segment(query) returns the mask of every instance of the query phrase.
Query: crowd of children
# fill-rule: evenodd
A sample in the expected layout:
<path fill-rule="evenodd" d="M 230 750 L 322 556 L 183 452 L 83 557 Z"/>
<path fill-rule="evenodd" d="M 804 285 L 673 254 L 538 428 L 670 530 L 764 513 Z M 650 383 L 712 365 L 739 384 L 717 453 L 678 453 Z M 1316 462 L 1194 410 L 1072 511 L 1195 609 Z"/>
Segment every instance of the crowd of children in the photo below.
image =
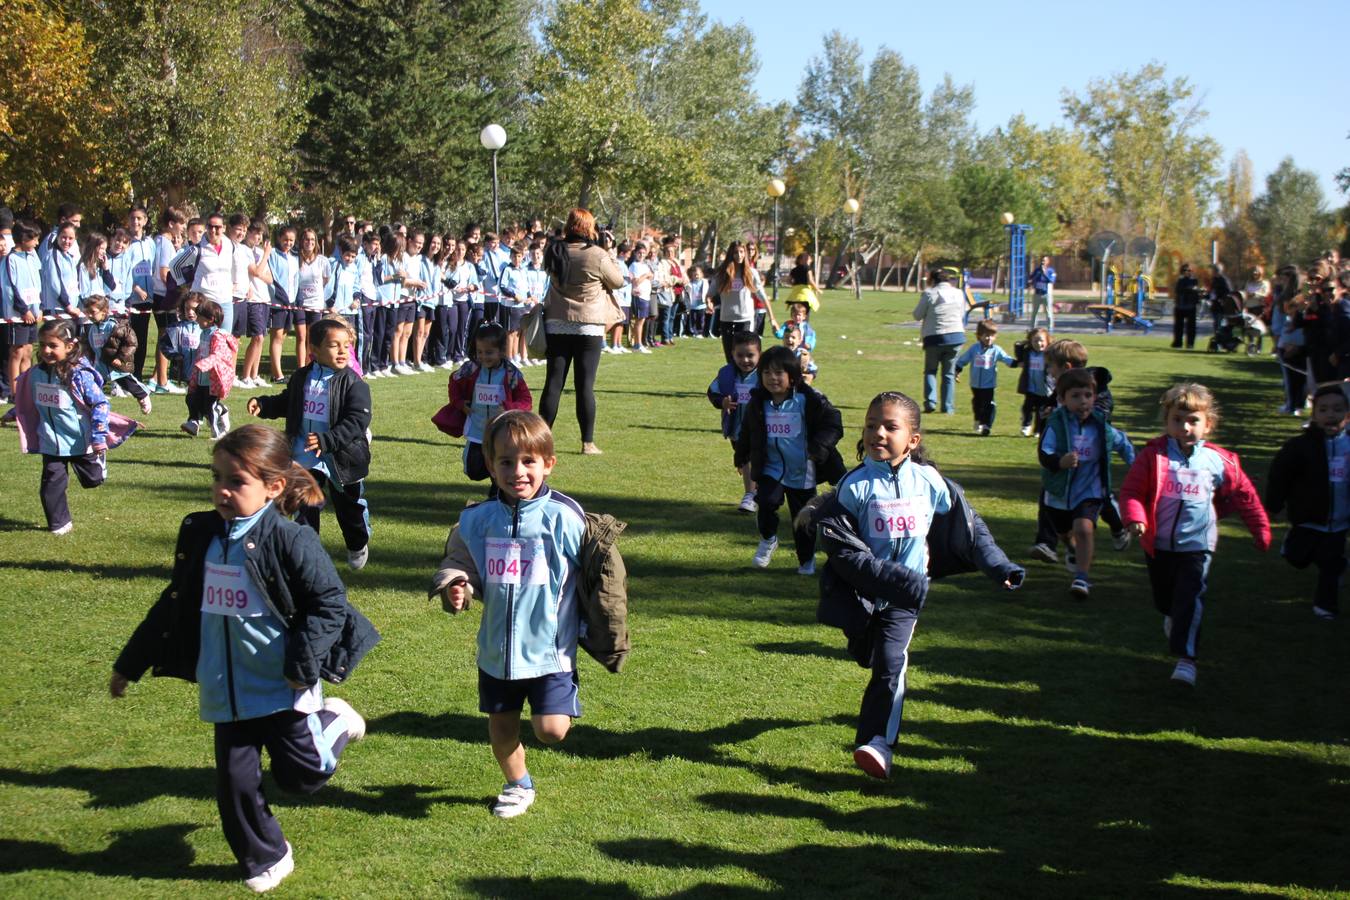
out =
<path fill-rule="evenodd" d="M 1 268 L 8 386 L 23 450 L 43 456 L 40 492 L 48 529 L 62 535 L 73 528 L 66 492 L 71 466 L 86 489 L 106 480 L 106 455 L 139 427 L 110 411 L 104 388 L 124 388 L 150 413 L 151 396 L 182 380 L 189 436 L 207 422 L 212 436 L 213 509 L 183 519 L 170 583 L 115 662 L 109 690 L 117 698 L 148 670 L 197 682 L 201 719 L 214 725 L 219 810 L 226 838 L 253 890 L 270 890 L 292 871 L 295 855 L 262 795 L 260 756 L 266 746 L 277 783 L 284 790 L 315 791 L 332 776 L 345 745 L 364 736 L 366 722 L 345 700 L 325 697 L 320 680 L 341 683 L 380 636 L 355 607 L 318 537 L 321 507 L 332 504 L 353 571 L 370 559 L 371 379 L 449 369 L 448 401 L 432 421 L 463 444 L 464 476 L 489 483 L 487 500 L 466 507 L 450 532 L 429 592 L 452 614 L 481 602 L 477 644 L 479 706 L 504 783 L 491 808 L 498 818 L 518 817 L 537 800 L 519 729 L 526 701 L 538 740 L 559 743 L 581 712 L 576 652 L 598 633 L 623 634 L 626 581 L 614 541 L 622 526 L 594 515 L 548 483 L 557 463 L 550 428 L 532 410 L 525 322 L 549 290 L 541 265 L 545 236 L 537 228 L 485 236 L 473 225 L 459 238 L 394 225 L 373 230 L 350 218 L 325 257 L 315 232 L 214 214 L 199 222 L 166 210 L 159 240 L 145 237 L 143 209 L 110 238 L 89 234 L 78 251 L 79 210 L 63 207 L 60 223 L 44 239 L 30 224 L 2 222 L 13 235 Z M 852 759 L 870 777 L 888 778 L 902 722 L 910 644 L 932 579 L 979 570 L 1005 591 L 1021 588 L 1027 571 L 1007 558 L 957 483 L 937 468 L 923 444 L 920 405 L 900 391 L 882 391 L 867 407 L 850 470 L 837 447 L 847 431 L 841 414 L 814 385 L 817 293 L 807 257 L 798 259 L 781 326 L 754 279 L 708 281 L 701 266 L 681 267 L 676 241 L 621 243 L 605 232 L 599 242 L 624 263 L 625 283 L 614 298 L 626 315 L 608 336 L 608 353 L 636 353 L 719 332 L 718 290 L 750 291 L 765 309 L 724 338 L 731 352 L 707 389 L 740 477 L 738 509 L 757 516 L 753 567 L 771 567 L 786 502 L 798 575 L 820 577 L 819 621 L 843 629 L 852 656 L 871 670 L 859 712 Z M 1010 354 L 997 345 L 999 327 L 986 319 L 954 366 L 970 370 L 975 432 L 993 434 L 999 364 L 1019 369 L 1022 436 L 1034 437 L 1041 478 L 1034 559 L 1057 563 L 1062 546 L 1073 598 L 1090 598 L 1097 518 L 1107 521 L 1117 551 L 1137 538 L 1173 665 L 1171 680 L 1192 686 L 1219 517 L 1238 513 L 1262 551 L 1272 541 L 1268 515 L 1289 511 L 1283 555 L 1295 568 L 1317 567 L 1313 612 L 1319 619 L 1336 619 L 1350 517 L 1350 405 L 1340 383 L 1314 389 L 1310 425 L 1275 454 L 1263 504 L 1235 454 L 1210 441 L 1220 422 L 1219 400 L 1203 384 L 1179 383 L 1161 396 L 1162 432 L 1139 451 L 1112 422 L 1111 373 L 1089 364 L 1085 346 L 1034 327 Z M 248 399 L 250 415 L 285 421 L 283 432 L 255 424 L 231 429 L 227 400 L 233 388 L 264 387 L 258 371 L 266 348 L 278 393 Z M 156 370 L 148 388 L 142 379 L 149 317 L 157 321 Z M 280 348 L 293 333 L 297 369 L 284 378 Z M 1127 467 L 1117 503 L 1112 455 Z M 734 248 L 726 272 L 739 272 L 746 248 Z M 763 319 L 781 344 L 764 348 Z"/>

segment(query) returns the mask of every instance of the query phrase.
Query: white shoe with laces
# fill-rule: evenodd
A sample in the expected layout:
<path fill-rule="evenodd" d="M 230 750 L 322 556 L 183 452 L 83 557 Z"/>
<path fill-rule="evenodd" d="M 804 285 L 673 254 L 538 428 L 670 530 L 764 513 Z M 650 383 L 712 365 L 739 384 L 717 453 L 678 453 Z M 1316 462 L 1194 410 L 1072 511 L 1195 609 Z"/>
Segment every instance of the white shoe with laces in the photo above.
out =
<path fill-rule="evenodd" d="M 882 780 L 888 779 L 890 774 L 893 756 L 893 751 L 881 736 L 877 736 L 854 750 L 853 756 L 855 762 L 862 771 L 871 777 Z"/>
<path fill-rule="evenodd" d="M 1183 658 L 1178 660 L 1174 669 L 1170 677 L 1172 681 L 1194 687 L 1196 681 L 1197 673 L 1195 661 L 1190 659 Z"/>
<path fill-rule="evenodd" d="M 245 880 L 245 884 L 252 890 L 257 893 L 267 892 L 278 886 L 281 882 L 294 871 L 293 847 L 286 841 L 286 853 L 281 859 L 263 872 Z"/>
<path fill-rule="evenodd" d="M 778 539 L 775 537 L 767 539 L 761 539 L 752 560 L 753 565 L 758 568 L 767 568 L 778 545 Z"/>
<path fill-rule="evenodd" d="M 356 551 L 348 551 L 347 556 L 348 565 L 353 571 L 357 571 L 361 569 L 366 565 L 369 558 L 369 544 Z"/>
<path fill-rule="evenodd" d="M 757 512 L 757 504 L 755 499 L 755 495 L 753 491 L 747 491 L 744 495 L 738 506 L 738 510 L 742 512 L 751 513 Z"/>
<path fill-rule="evenodd" d="M 334 713 L 343 723 L 346 728 L 349 741 L 358 741 L 364 738 L 366 731 L 366 723 L 364 719 L 347 701 L 337 697 L 329 697 L 324 700 L 323 707 L 326 711 Z"/>
<path fill-rule="evenodd" d="M 491 813 L 498 818 L 512 818 L 525 813 L 535 800 L 536 792 L 533 788 L 527 788 L 520 785 L 507 784 L 491 806 Z"/>

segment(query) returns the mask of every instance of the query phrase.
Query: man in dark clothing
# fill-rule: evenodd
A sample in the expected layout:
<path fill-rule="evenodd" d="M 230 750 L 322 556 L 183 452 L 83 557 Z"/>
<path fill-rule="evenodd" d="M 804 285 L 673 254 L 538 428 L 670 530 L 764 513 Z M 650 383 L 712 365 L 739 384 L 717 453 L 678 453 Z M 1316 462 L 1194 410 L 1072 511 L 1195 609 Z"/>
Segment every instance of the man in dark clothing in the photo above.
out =
<path fill-rule="evenodd" d="M 1199 282 L 1194 276 L 1189 263 L 1183 263 L 1180 269 L 1178 278 L 1173 291 L 1174 305 L 1173 340 L 1171 346 L 1175 348 L 1181 348 L 1183 344 L 1183 332 L 1187 349 L 1193 348 L 1196 329 L 1196 314 L 1200 296 Z"/>

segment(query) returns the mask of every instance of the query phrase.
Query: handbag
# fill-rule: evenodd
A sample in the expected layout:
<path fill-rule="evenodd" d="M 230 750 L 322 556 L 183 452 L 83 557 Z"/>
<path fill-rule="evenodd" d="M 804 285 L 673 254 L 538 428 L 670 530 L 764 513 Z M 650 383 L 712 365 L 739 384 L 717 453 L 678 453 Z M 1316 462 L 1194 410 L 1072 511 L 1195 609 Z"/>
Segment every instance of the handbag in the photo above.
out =
<path fill-rule="evenodd" d="M 527 309 L 521 320 L 521 333 L 531 354 L 537 357 L 545 356 L 546 349 L 546 339 L 544 303 L 537 303 Z"/>

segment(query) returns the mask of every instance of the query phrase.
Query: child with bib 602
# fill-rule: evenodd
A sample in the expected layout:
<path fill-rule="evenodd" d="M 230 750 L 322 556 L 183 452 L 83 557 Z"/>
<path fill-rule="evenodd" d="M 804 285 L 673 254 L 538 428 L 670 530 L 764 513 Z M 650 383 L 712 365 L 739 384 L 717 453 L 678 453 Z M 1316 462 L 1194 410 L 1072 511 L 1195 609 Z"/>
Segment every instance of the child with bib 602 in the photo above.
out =
<path fill-rule="evenodd" d="M 526 699 L 530 702 L 532 730 L 540 741 L 551 744 L 564 740 L 573 718 L 581 716 L 576 661 L 580 624 L 578 589 L 580 555 L 588 527 L 584 511 L 575 501 L 545 483 L 556 462 L 552 433 L 543 419 L 530 411 L 514 410 L 500 414 L 485 428 L 483 450 L 499 492 L 498 497 L 466 508 L 447 538 L 445 555 L 433 580 L 430 596 L 440 596 L 444 610 L 455 614 L 467 608 L 473 595 L 481 598 L 482 612 L 477 641 L 479 709 L 487 714 L 491 747 L 506 781 L 491 810 L 496 817 L 509 818 L 523 814 L 535 800 L 535 785 L 528 770 L 520 737 L 520 716 Z"/>
<path fill-rule="evenodd" d="M 371 623 L 348 603 L 346 590 L 314 531 L 288 518 L 303 504 L 321 501 L 322 493 L 309 473 L 291 459 L 289 442 L 281 433 L 261 425 L 246 425 L 226 435 L 215 446 L 212 458 L 214 510 L 187 515 L 180 528 L 171 581 L 118 656 L 110 681 L 110 693 L 117 699 L 147 671 L 198 683 L 200 717 L 214 726 L 217 804 L 225 835 L 251 889 L 261 893 L 278 885 L 294 868 L 293 850 L 268 806 L 262 787 L 261 750 L 267 748 L 275 781 L 286 792 L 314 793 L 329 780 L 347 743 L 365 736 L 365 721 L 345 700 L 324 697 L 319 678 L 340 684 L 380 638 Z"/>

